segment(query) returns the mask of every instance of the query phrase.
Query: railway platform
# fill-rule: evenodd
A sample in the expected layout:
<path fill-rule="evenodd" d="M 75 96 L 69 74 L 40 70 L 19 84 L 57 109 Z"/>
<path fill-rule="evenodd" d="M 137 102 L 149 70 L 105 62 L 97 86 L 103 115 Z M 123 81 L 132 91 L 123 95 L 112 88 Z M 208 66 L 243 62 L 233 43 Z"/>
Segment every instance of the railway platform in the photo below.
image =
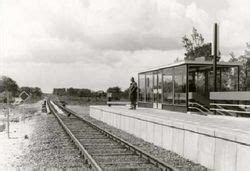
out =
<path fill-rule="evenodd" d="M 250 119 L 248 118 L 225 117 L 221 116 L 206 116 L 169 111 L 147 108 L 139 108 L 136 110 L 130 110 L 126 107 L 120 106 L 114 106 L 110 107 L 106 106 L 90 106 L 90 116 L 94 118 L 102 121 L 117 128 L 121 129 L 136 136 L 163 148 L 174 152 L 192 161 L 203 165 L 212 170 L 243 171 L 250 170 Z"/>

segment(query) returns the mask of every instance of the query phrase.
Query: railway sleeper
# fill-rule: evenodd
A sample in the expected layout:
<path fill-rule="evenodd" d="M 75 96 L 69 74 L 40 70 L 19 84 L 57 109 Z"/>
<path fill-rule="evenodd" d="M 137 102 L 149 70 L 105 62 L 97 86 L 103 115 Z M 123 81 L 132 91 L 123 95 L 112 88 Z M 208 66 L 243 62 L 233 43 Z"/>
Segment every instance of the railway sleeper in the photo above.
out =
<path fill-rule="evenodd" d="M 102 155 L 108 154 L 106 155 L 111 154 L 115 153 L 114 154 L 129 153 L 133 153 L 133 154 L 135 153 L 125 148 L 115 148 L 99 149 L 93 148 L 91 149 L 92 148 L 88 149 L 89 153 L 94 154 L 104 154 Z"/>
<path fill-rule="evenodd" d="M 160 169 L 153 166 L 153 165 L 145 163 L 125 163 L 127 162 L 121 163 L 115 163 L 109 162 L 111 163 L 106 162 L 108 163 L 102 163 L 101 166 L 103 169 L 104 170 L 118 170 L 135 171 L 147 170 L 148 171 L 159 171 Z"/>
<path fill-rule="evenodd" d="M 89 125 L 88 125 L 82 121 L 80 119 L 78 122 L 74 121 L 75 122 L 72 122 L 68 121 L 70 122 L 65 122 L 63 121 L 67 126 L 74 129 L 74 128 L 78 129 L 79 128 L 89 129 L 93 129 L 93 127 L 92 127 Z"/>
<path fill-rule="evenodd" d="M 111 140 L 107 138 L 104 138 L 100 139 L 102 138 L 96 139 L 85 139 L 79 138 L 77 137 L 80 142 L 84 144 L 82 145 L 87 144 L 92 144 L 90 143 L 97 144 L 113 144 L 115 143 Z"/>
<path fill-rule="evenodd" d="M 118 165 L 125 165 L 129 166 L 138 165 L 147 164 L 149 163 L 145 163 L 147 162 L 142 160 L 132 161 L 133 160 L 129 161 L 131 160 L 127 161 L 112 161 L 108 160 L 110 161 L 101 161 L 103 162 L 96 161 L 101 165 L 111 165 L 109 164 Z"/>
<path fill-rule="evenodd" d="M 120 150 L 125 149 L 121 147 L 117 147 L 118 146 L 111 148 L 112 147 L 105 148 L 99 147 L 95 148 L 93 147 L 86 147 L 85 149 L 91 152 L 94 151 L 92 152 L 103 151 L 103 154 L 107 154 L 112 153 L 112 151 L 113 149 L 115 154 L 116 152 L 116 150 Z"/>
<path fill-rule="evenodd" d="M 103 135 L 101 133 L 93 130 L 89 131 L 83 130 L 84 129 L 78 130 L 72 130 L 70 129 L 73 134 L 76 135 L 82 134 L 85 135 Z"/>
<path fill-rule="evenodd" d="M 80 141 L 80 142 L 84 147 L 89 148 L 100 148 L 98 149 L 102 148 L 104 149 L 111 148 L 109 149 L 116 148 L 127 148 L 125 147 L 124 147 L 118 144 L 110 143 L 85 143 L 85 145 L 83 141 Z"/>
<path fill-rule="evenodd" d="M 103 171 L 162 171 L 158 168 L 156 168 L 154 167 L 149 165 L 147 166 L 143 166 L 145 167 L 141 166 L 136 167 L 134 166 L 130 167 L 122 166 L 113 167 L 112 169 L 112 167 L 108 168 L 104 168 Z"/>
<path fill-rule="evenodd" d="M 103 139 L 108 138 L 103 135 L 96 134 L 98 135 L 77 135 L 75 136 L 79 139 Z"/>
<path fill-rule="evenodd" d="M 59 116 L 64 123 L 71 123 L 78 122 L 79 124 L 80 120 L 78 118 L 74 117 L 75 118 L 71 117 L 70 118 L 65 116 L 66 117 L 59 115 L 61 116 Z"/>
<path fill-rule="evenodd" d="M 111 161 L 115 163 L 120 162 L 131 162 L 129 163 L 133 162 L 132 163 L 136 161 L 139 161 L 143 163 L 143 162 L 147 162 L 144 158 L 144 160 L 138 156 L 137 156 L 133 154 L 131 155 L 124 155 L 108 156 L 95 156 L 94 159 L 99 162 L 104 162 Z"/>
<path fill-rule="evenodd" d="M 66 126 L 67 124 L 67 127 L 73 130 L 77 130 L 80 129 L 90 131 L 97 131 L 91 127 L 83 125 L 84 124 L 81 124 L 77 125 L 79 124 L 70 125 L 69 123 L 65 123 Z"/>
<path fill-rule="evenodd" d="M 125 155 L 123 156 L 128 155 L 132 155 L 135 153 L 131 152 L 122 152 L 118 153 L 114 152 L 106 153 L 108 152 L 99 153 L 101 152 L 94 152 L 90 154 L 94 157 L 97 156 L 99 157 L 100 156 L 115 156 L 116 157 L 121 156 Z"/>

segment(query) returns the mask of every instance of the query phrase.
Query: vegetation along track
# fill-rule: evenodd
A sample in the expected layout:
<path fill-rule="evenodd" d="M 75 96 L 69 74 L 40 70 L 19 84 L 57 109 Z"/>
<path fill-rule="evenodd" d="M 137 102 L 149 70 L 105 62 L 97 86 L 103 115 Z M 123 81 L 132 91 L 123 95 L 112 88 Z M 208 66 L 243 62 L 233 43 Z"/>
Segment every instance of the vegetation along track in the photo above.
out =
<path fill-rule="evenodd" d="M 86 164 L 90 164 L 88 166 L 94 170 L 150 170 L 148 171 L 154 170 L 175 171 L 180 170 L 171 166 L 170 166 L 156 158 L 145 152 L 144 152 L 131 144 L 104 130 L 99 127 L 93 123 L 85 120 L 72 111 L 62 106 L 58 103 L 54 101 L 48 100 L 48 105 L 51 111 L 56 117 L 63 128 L 71 138 L 76 145 L 80 151 L 85 160 Z M 70 114 L 70 117 L 66 116 Z"/>

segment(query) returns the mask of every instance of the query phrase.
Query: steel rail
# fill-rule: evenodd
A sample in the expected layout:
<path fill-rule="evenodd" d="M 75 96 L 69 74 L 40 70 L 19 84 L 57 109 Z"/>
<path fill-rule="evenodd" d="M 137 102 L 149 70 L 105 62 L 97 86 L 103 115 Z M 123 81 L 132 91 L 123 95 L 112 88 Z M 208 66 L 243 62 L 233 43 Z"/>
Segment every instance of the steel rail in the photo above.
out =
<path fill-rule="evenodd" d="M 81 117 L 75 112 L 63 106 L 56 102 L 54 102 L 60 109 L 75 116 L 76 117 L 85 122 L 106 136 L 110 138 L 120 144 L 123 145 L 130 150 L 134 152 L 141 157 L 145 159 L 150 163 L 159 168 L 163 171 L 180 171 L 180 169 L 170 166 L 164 162 L 148 153 L 136 147 L 130 143 L 122 139 L 111 133 L 106 131 L 95 124 L 93 122 L 89 121 L 86 120 Z"/>
<path fill-rule="evenodd" d="M 66 132 L 71 138 L 72 140 L 81 152 L 81 154 L 84 158 L 85 160 L 85 164 L 88 164 L 90 168 L 94 168 L 95 170 L 99 171 L 103 170 L 101 168 L 92 157 L 82 145 L 79 141 L 70 130 L 63 122 L 61 118 L 58 115 L 56 111 L 53 106 L 52 106 L 50 101 L 47 101 L 48 106 L 50 110 L 50 112 L 52 112 L 58 120 L 61 125 Z"/>

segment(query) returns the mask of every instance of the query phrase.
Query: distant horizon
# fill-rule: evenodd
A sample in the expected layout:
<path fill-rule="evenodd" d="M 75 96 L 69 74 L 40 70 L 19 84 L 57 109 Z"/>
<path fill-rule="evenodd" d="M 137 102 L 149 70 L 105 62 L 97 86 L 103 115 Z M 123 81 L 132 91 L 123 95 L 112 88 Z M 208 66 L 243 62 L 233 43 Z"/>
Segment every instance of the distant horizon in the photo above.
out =
<path fill-rule="evenodd" d="M 51 88 L 53 89 L 49 92 L 47 92 L 41 91 L 44 93 L 48 94 L 52 94 L 54 89 L 60 89 L 64 88 L 67 89 L 71 88 L 80 89 L 88 89 L 92 91 L 102 91 L 106 92 L 108 88 L 112 87 L 116 87 L 118 85 L 114 85 L 112 86 L 111 86 L 105 89 L 95 89 L 95 90 L 90 88 L 84 87 L 76 87 L 70 86 L 72 87 L 57 87 Z M 31 87 L 35 88 L 36 87 L 40 88 L 42 87 L 36 86 L 22 85 L 22 86 L 18 84 L 18 81 L 17 83 L 19 87 L 19 88 L 24 87 Z M 3 76 L 10 77 L 6 75 L 0 75 L 0 86 L 3 86 L 1 85 L 3 80 L 2 79 Z M 129 87 L 125 88 L 120 87 L 122 91 L 123 91 Z M 14 81 L 16 81 L 15 79 Z"/>

